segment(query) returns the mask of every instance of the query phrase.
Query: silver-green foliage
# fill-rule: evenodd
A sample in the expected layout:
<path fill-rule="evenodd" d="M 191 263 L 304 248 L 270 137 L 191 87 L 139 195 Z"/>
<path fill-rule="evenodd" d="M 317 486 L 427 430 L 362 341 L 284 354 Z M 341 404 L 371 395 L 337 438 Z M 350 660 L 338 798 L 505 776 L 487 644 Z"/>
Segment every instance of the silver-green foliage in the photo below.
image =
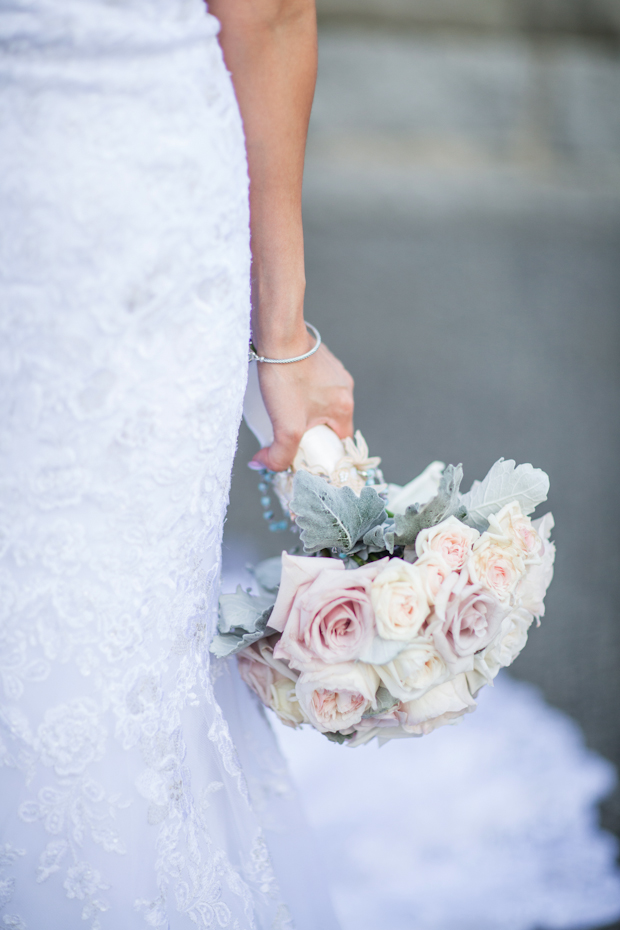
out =
<path fill-rule="evenodd" d="M 325 479 L 300 469 L 295 475 L 293 498 L 290 505 L 298 525 L 305 552 L 312 553 L 325 548 L 335 548 L 344 553 L 350 552 L 358 541 L 372 528 L 382 523 L 387 518 L 383 502 L 373 487 L 364 487 L 358 497 L 349 487 L 336 488 L 327 483 Z"/>
<path fill-rule="evenodd" d="M 271 595 L 263 596 L 256 596 L 245 591 L 238 585 L 235 593 L 222 595 L 219 602 L 220 612 L 218 631 L 210 647 L 210 651 L 219 658 L 233 655 L 255 642 L 269 635 L 272 631 L 266 628 L 272 611 L 275 598 Z"/>
<path fill-rule="evenodd" d="M 282 569 L 282 563 L 281 556 L 276 556 L 262 561 L 250 569 L 256 580 L 262 589 L 275 594 L 279 588 Z"/>
<path fill-rule="evenodd" d="M 365 534 L 363 538 L 363 545 L 368 548 L 370 552 L 375 551 L 387 550 L 392 554 L 394 545 L 394 520 L 390 519 L 379 525 L 374 527 Z"/>
<path fill-rule="evenodd" d="M 504 506 L 515 501 L 519 503 L 524 514 L 529 515 L 535 510 L 536 506 L 546 500 L 549 489 L 549 479 L 546 473 L 540 469 L 535 468 L 530 464 L 515 465 L 515 461 L 499 459 L 492 467 L 482 482 L 476 480 L 469 492 L 463 495 L 461 499 L 468 512 L 466 523 L 482 531 L 487 528 L 489 516 L 497 512 Z"/>
<path fill-rule="evenodd" d="M 421 507 L 417 504 L 409 505 L 403 514 L 396 514 L 393 541 L 394 545 L 412 546 L 420 531 L 433 526 L 453 515 L 462 520 L 466 519 L 466 509 L 461 501 L 459 490 L 463 475 L 462 465 L 456 466 L 448 465 L 443 472 L 437 495 Z"/>
<path fill-rule="evenodd" d="M 365 713 L 363 717 L 373 717 L 387 713 L 399 704 L 399 700 L 393 697 L 387 688 L 380 686 L 377 691 L 375 701 L 376 699 L 376 708 Z"/>

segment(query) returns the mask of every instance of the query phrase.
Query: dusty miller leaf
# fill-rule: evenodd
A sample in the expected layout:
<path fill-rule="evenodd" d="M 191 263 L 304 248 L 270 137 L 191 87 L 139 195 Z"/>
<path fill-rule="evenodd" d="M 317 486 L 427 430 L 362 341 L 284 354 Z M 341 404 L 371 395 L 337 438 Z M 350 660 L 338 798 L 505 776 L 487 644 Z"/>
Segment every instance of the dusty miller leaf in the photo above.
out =
<path fill-rule="evenodd" d="M 329 740 L 337 743 L 342 745 L 342 744 L 351 739 L 357 734 L 353 733 L 349 734 L 345 734 L 338 732 L 324 732 L 324 734 Z"/>
<path fill-rule="evenodd" d="M 464 519 L 466 514 L 466 508 L 462 505 L 459 493 L 459 489 L 463 474 L 462 466 L 447 465 L 442 475 L 437 495 L 420 508 L 416 505 L 411 505 L 406 508 L 405 514 L 395 514 L 395 523 L 394 544 L 412 546 L 419 532 L 423 529 L 434 526 L 451 515 L 455 515 L 460 519 Z"/>
<path fill-rule="evenodd" d="M 255 578 L 262 589 L 269 592 L 276 593 L 280 584 L 282 565 L 281 556 L 277 556 L 262 561 L 250 569 Z"/>
<path fill-rule="evenodd" d="M 253 633 L 256 629 L 256 625 L 262 617 L 264 613 L 272 607 L 275 601 L 275 597 L 271 595 L 257 596 L 245 591 L 238 585 L 235 594 L 222 594 L 219 599 L 220 617 L 218 625 L 219 632 L 227 633 L 235 629 L 240 629 L 247 633 Z"/>
<path fill-rule="evenodd" d="M 272 633 L 265 627 L 273 609 L 274 596 L 254 596 L 237 586 L 236 593 L 222 595 L 219 602 L 220 610 L 220 619 L 218 625 L 218 632 L 211 643 L 210 650 L 213 654 L 220 658 L 235 654 L 255 642 Z"/>
<path fill-rule="evenodd" d="M 372 710 L 363 715 L 365 717 L 374 717 L 389 712 L 392 708 L 400 703 L 399 700 L 393 697 L 387 688 L 380 686 L 376 694 L 376 701 L 377 705 L 375 710 Z"/>
<path fill-rule="evenodd" d="M 329 484 L 325 479 L 300 469 L 296 474 L 294 481 L 294 494 L 290 506 L 301 531 L 300 535 L 306 552 L 317 552 L 324 548 L 336 548 L 343 552 L 349 552 L 368 531 L 385 520 L 386 516 L 383 502 L 373 487 L 364 487 L 359 497 L 348 487 L 337 488 Z"/>
<path fill-rule="evenodd" d="M 535 510 L 536 506 L 546 500 L 549 489 L 549 479 L 545 472 L 526 463 L 515 467 L 515 461 L 499 459 L 492 467 L 482 482 L 475 482 L 469 492 L 462 496 L 462 501 L 468 512 L 467 523 L 479 529 L 486 529 L 489 516 L 499 511 L 503 506 L 514 501 L 518 501 L 525 515 L 529 515 Z"/>
<path fill-rule="evenodd" d="M 364 546 L 380 551 L 386 549 L 391 553 L 393 552 L 394 520 L 389 520 L 381 524 L 376 526 L 364 534 L 363 541 Z"/>

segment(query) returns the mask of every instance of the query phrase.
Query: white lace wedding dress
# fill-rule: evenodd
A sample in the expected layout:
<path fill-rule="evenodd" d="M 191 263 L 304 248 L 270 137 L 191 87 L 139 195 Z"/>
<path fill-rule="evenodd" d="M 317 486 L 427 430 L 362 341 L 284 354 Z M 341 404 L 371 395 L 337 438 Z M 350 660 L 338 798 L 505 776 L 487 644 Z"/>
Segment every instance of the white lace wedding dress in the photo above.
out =
<path fill-rule="evenodd" d="M 198 0 L 5 0 L 0 5 L 0 580 L 0 926 L 17 930 L 132 930 L 136 928 L 335 928 L 335 921 L 313 867 L 287 775 L 268 726 L 234 673 L 208 660 L 219 582 L 221 535 L 245 380 L 249 319 L 249 265 L 247 175 L 241 120 L 216 36 L 218 25 Z"/>

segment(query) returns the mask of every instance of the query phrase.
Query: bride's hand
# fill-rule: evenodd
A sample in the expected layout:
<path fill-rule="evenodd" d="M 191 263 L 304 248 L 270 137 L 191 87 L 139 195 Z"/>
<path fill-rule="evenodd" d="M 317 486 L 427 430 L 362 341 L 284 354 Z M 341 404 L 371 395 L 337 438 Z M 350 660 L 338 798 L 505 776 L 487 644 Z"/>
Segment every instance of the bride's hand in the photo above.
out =
<path fill-rule="evenodd" d="M 291 465 L 303 434 L 314 425 L 325 424 L 332 428 L 341 439 L 353 435 L 353 378 L 338 360 L 323 343 L 317 352 L 308 359 L 286 365 L 259 364 L 258 371 L 262 396 L 273 426 L 274 440 L 271 446 L 260 450 L 251 460 L 273 471 L 282 471 Z"/>

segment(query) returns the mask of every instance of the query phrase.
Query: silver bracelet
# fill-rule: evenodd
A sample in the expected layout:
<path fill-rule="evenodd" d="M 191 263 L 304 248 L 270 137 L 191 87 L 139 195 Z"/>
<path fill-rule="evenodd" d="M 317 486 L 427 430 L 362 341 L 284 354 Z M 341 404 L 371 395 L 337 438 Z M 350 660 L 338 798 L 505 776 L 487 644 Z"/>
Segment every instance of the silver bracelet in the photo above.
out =
<path fill-rule="evenodd" d="M 321 343 L 321 336 L 318 330 L 312 324 L 305 322 L 306 329 L 316 338 L 316 343 L 309 351 L 302 355 L 295 357 L 284 359 L 275 359 L 259 356 L 256 351 L 252 342 L 250 342 L 249 351 L 249 361 L 254 361 L 273 364 L 286 364 L 301 361 L 306 359 L 313 355 L 318 350 Z"/>

